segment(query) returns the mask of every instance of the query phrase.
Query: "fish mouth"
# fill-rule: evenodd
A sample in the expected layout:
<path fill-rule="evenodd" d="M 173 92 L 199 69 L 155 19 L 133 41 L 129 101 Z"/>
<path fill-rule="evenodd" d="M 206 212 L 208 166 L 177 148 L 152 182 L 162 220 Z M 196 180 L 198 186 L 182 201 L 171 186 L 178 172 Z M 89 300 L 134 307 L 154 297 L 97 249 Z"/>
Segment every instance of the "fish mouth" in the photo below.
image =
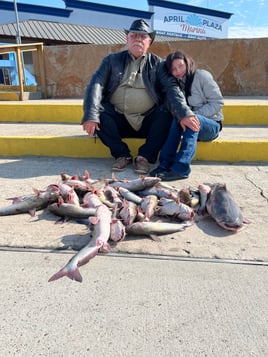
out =
<path fill-rule="evenodd" d="M 184 214 L 180 214 L 178 215 L 180 219 L 181 218 L 183 220 L 192 220 L 194 218 L 195 214 L 194 212 L 189 212 L 191 213 Z"/>
<path fill-rule="evenodd" d="M 242 228 L 242 225 L 237 224 L 233 224 L 229 223 L 229 224 L 225 222 L 222 222 L 220 225 L 227 230 L 233 231 L 237 231 Z"/>

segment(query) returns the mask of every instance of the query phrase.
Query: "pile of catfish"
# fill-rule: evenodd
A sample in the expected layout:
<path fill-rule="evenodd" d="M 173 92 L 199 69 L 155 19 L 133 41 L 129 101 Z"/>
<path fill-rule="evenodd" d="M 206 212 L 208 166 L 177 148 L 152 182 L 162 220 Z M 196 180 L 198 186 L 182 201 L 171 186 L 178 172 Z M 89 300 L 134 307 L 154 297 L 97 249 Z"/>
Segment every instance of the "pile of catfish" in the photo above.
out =
<path fill-rule="evenodd" d="M 96 180 L 91 178 L 87 170 L 83 176 L 62 173 L 60 183 L 50 185 L 43 191 L 35 189 L 33 194 L 12 198 L 13 202 L 10 206 L 0 208 L 0 216 L 11 215 L 29 212 L 34 217 L 36 210 L 46 209 L 65 220 L 69 219 L 86 220 L 92 228 L 90 232 L 91 238 L 88 244 L 84 247 L 61 269 L 48 280 L 53 281 L 65 276 L 82 283 L 82 277 L 78 268 L 86 263 L 101 251 L 109 251 L 110 247 L 108 241 L 120 242 L 128 235 L 148 236 L 154 240 L 159 240 L 159 235 L 169 234 L 183 230 L 193 224 L 195 215 L 210 215 L 221 228 L 235 232 L 243 227 L 243 223 L 249 223 L 242 214 L 225 184 L 200 184 L 197 189 L 179 189 L 163 183 L 159 177 L 142 177 L 132 180 L 117 180 L 113 175 L 111 179 L 100 179 Z"/>

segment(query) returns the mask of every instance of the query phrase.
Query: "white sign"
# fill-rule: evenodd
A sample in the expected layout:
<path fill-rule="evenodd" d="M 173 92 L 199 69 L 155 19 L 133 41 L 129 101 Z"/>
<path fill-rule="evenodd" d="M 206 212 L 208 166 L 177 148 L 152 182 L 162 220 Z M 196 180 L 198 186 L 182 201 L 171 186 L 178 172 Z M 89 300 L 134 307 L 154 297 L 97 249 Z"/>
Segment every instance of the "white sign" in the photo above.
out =
<path fill-rule="evenodd" d="M 201 39 L 216 38 L 228 38 L 228 19 L 219 17 L 215 17 L 207 15 L 173 9 L 169 9 L 160 7 L 154 7 L 154 30 L 156 30 L 157 34 L 161 35 L 177 37 Z"/>

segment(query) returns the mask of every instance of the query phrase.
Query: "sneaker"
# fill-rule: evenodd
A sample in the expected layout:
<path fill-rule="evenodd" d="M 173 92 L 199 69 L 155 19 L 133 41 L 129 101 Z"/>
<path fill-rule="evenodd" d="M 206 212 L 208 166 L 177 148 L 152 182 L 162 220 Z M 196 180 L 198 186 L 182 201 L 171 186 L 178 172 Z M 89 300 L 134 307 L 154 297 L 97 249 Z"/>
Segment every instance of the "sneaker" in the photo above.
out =
<path fill-rule="evenodd" d="M 189 177 L 186 175 L 181 175 L 177 172 L 172 170 L 171 171 L 165 172 L 161 174 L 158 174 L 158 177 L 161 178 L 162 181 L 173 181 L 186 179 Z"/>
<path fill-rule="evenodd" d="M 124 171 L 127 166 L 131 164 L 132 164 L 132 157 L 118 157 L 112 167 L 112 171 Z"/>
<path fill-rule="evenodd" d="M 159 166 L 158 166 L 149 173 L 149 176 L 153 177 L 157 177 L 160 175 L 158 174 L 162 174 L 168 171 L 168 170 Z"/>
<path fill-rule="evenodd" d="M 147 174 L 150 170 L 150 165 L 147 159 L 141 156 L 137 156 L 134 163 L 135 171 L 140 174 Z"/>

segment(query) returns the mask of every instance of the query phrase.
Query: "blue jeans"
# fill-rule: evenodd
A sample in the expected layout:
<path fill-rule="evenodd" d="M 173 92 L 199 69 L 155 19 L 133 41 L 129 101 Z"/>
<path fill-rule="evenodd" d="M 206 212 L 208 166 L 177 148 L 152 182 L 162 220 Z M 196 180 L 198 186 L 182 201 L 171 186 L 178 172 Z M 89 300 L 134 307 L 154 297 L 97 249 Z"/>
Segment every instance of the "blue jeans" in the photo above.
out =
<path fill-rule="evenodd" d="M 190 165 L 196 152 L 197 141 L 211 141 L 217 138 L 221 129 L 220 123 L 198 114 L 197 116 L 200 123 L 200 132 L 195 132 L 188 128 L 184 131 L 174 118 L 170 128 L 168 137 L 161 150 L 159 160 L 159 167 L 164 169 L 178 172 L 181 176 L 187 176 L 191 173 Z M 179 143 L 180 145 L 179 151 L 178 149 Z"/>

